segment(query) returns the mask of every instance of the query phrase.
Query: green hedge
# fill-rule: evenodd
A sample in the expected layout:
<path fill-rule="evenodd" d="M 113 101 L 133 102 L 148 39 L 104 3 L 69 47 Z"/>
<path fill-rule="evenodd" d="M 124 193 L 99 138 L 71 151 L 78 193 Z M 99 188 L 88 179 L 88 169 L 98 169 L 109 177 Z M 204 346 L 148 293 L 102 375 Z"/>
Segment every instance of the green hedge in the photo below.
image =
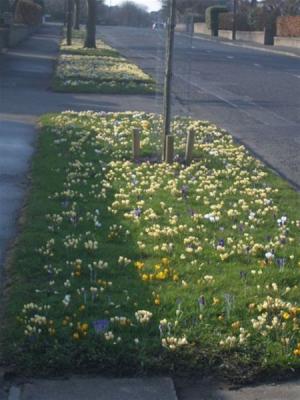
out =
<path fill-rule="evenodd" d="M 228 10 L 226 6 L 219 5 L 217 6 L 212 6 L 206 9 L 205 14 L 205 19 L 208 29 L 211 29 L 213 37 L 214 36 L 218 36 L 219 20 L 219 14 L 222 13 L 227 12 Z"/>

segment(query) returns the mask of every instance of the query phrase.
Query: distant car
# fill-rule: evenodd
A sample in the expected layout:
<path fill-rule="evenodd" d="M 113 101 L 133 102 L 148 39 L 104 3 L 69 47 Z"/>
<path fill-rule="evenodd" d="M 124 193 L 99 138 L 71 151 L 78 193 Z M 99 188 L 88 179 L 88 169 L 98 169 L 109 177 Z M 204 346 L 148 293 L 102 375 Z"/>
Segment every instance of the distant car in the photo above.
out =
<path fill-rule="evenodd" d="M 152 30 L 161 30 L 165 29 L 165 24 L 163 23 L 154 23 L 152 26 Z"/>

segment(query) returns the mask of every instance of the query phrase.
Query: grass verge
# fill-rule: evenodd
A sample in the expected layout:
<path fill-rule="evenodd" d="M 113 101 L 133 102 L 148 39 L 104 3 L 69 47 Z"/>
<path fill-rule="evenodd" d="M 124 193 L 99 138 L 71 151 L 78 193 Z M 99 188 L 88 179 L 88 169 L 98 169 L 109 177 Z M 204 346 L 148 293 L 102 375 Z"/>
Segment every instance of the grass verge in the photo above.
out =
<path fill-rule="evenodd" d="M 114 93 L 119 94 L 153 94 L 156 90 L 156 86 L 154 80 L 137 66 L 129 62 L 116 51 L 101 40 L 97 39 L 97 49 L 87 49 L 83 47 L 83 42 L 82 33 L 78 31 L 73 39 L 71 46 L 67 46 L 64 40 L 61 44 L 61 51 L 52 85 L 54 91 L 67 92 L 101 93 L 108 94 Z"/>
<path fill-rule="evenodd" d="M 234 144 L 232 137 L 208 123 L 178 117 L 173 123 L 173 130 L 176 134 L 176 163 L 170 165 L 154 162 L 160 148 L 161 118 L 143 113 L 117 113 L 67 112 L 62 114 L 45 116 L 42 120 L 43 127 L 32 169 L 33 185 L 27 211 L 27 221 L 14 256 L 11 278 L 12 283 L 2 346 L 4 359 L 22 373 L 35 374 L 93 371 L 123 375 L 134 375 L 144 373 L 199 374 L 217 372 L 236 381 L 242 381 L 269 374 L 284 374 L 288 371 L 300 369 L 300 318 L 299 295 L 300 255 L 299 246 L 300 218 L 299 195 L 282 180 L 268 171 L 241 146 Z M 195 160 L 190 166 L 183 166 L 182 159 L 187 131 L 192 128 L 196 131 Z M 131 139 L 134 128 L 142 132 L 142 157 L 138 164 L 131 163 Z"/>

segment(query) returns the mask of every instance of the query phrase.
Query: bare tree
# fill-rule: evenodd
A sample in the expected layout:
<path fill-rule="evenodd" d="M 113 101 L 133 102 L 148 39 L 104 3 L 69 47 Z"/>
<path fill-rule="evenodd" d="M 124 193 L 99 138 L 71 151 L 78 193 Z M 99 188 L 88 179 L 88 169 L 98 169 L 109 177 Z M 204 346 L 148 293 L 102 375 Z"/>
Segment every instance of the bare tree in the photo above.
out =
<path fill-rule="evenodd" d="M 97 5 L 96 0 L 87 0 L 88 12 L 87 22 L 86 27 L 86 34 L 84 47 L 89 48 L 96 48 L 96 35 Z"/>
<path fill-rule="evenodd" d="M 68 46 L 72 45 L 72 36 L 73 20 L 74 2 L 74 0 L 67 0 L 67 44 Z"/>
<path fill-rule="evenodd" d="M 75 0 L 75 13 L 74 28 L 75 30 L 79 30 L 80 28 L 80 6 L 81 8 L 80 0 Z"/>

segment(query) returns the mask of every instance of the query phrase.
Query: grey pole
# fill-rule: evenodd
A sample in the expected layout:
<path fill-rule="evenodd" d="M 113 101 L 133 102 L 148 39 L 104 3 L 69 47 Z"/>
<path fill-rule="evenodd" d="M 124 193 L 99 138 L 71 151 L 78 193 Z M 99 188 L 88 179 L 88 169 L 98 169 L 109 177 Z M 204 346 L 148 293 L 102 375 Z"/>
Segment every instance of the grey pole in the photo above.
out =
<path fill-rule="evenodd" d="M 237 17 L 237 0 L 233 0 L 233 16 L 232 33 L 232 40 L 236 40 Z"/>
<path fill-rule="evenodd" d="M 164 90 L 163 111 L 164 115 L 163 128 L 163 145 L 162 160 L 165 161 L 166 159 L 166 139 L 169 134 L 170 136 L 171 110 L 171 90 L 173 62 L 174 42 L 175 21 L 176 21 L 175 14 L 176 16 L 176 0 L 169 0 L 169 11 L 170 11 L 168 23 L 168 27 L 166 49 L 166 64 L 165 75 Z"/>

